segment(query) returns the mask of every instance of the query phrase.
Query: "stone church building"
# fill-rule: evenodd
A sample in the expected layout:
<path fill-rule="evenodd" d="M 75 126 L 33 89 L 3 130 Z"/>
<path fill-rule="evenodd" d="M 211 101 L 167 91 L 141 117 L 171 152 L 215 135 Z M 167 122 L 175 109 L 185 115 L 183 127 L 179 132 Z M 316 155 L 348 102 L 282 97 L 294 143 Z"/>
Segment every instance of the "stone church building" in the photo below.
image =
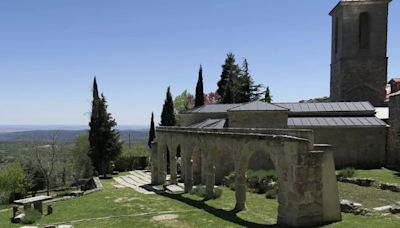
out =
<path fill-rule="evenodd" d="M 245 210 L 246 188 L 245 176 L 247 169 L 276 169 L 278 174 L 279 196 L 278 223 L 283 225 L 298 226 L 306 226 L 322 224 L 341 220 L 339 198 L 334 168 L 350 167 L 363 168 L 400 167 L 400 79 L 393 79 L 387 84 L 387 42 L 388 8 L 391 0 L 341 0 L 330 13 L 332 20 L 332 39 L 330 97 L 330 102 L 298 103 L 268 103 L 259 101 L 237 104 L 216 104 L 206 105 L 186 111 L 179 116 L 180 127 L 158 127 L 156 140 L 152 143 L 152 184 L 165 184 L 168 163 L 171 183 L 177 183 L 177 157 L 180 150 L 182 165 L 182 175 L 187 193 L 196 184 L 206 184 L 206 198 L 212 197 L 214 185 L 220 183 L 226 175 L 235 172 L 235 210 Z"/>
<path fill-rule="evenodd" d="M 336 167 L 377 168 L 384 166 L 394 168 L 400 165 L 400 107 L 400 79 L 392 79 L 389 83 L 391 89 L 387 93 L 387 42 L 388 8 L 390 0 L 341 0 L 330 13 L 332 20 L 332 42 L 330 96 L 330 102 L 308 103 L 281 103 L 267 104 L 259 101 L 246 104 L 213 104 L 200 107 L 187 111 L 181 115 L 181 126 L 200 128 L 270 128 L 313 129 L 316 143 L 329 143 L 332 147 Z M 250 166 L 257 168 L 265 167 L 267 164 L 258 164 L 266 159 L 258 159 L 256 155 Z M 390 114 L 378 115 L 382 111 Z M 223 172 L 221 176 L 227 174 Z"/>

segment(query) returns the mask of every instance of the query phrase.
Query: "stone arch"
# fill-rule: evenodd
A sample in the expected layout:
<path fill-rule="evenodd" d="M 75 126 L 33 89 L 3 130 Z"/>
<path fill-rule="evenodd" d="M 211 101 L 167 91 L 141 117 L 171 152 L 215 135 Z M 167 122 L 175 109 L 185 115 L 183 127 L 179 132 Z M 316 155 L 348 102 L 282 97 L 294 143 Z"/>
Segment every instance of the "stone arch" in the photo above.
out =
<path fill-rule="evenodd" d="M 265 142 L 261 141 L 261 142 L 249 144 L 237 143 L 240 145 L 234 145 L 237 149 L 235 155 L 236 159 L 235 160 L 235 195 L 236 201 L 234 210 L 237 211 L 246 210 L 246 198 L 247 192 L 246 173 L 249 167 L 250 161 L 253 155 L 260 153 L 268 155 L 272 163 L 272 166 L 276 168 L 278 174 L 278 169 L 276 162 L 277 162 L 276 155 L 275 151 L 280 149 L 279 148 L 283 146 L 278 144 L 272 143 L 274 144 L 265 145 Z"/>

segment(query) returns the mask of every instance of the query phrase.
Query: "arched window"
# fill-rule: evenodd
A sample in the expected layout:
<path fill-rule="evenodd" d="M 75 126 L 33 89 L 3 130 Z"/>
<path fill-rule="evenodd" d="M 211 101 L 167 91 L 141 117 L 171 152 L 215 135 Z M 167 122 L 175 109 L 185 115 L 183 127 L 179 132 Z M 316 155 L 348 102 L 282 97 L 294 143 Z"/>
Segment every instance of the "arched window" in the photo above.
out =
<path fill-rule="evenodd" d="M 338 35 L 339 31 L 339 20 L 336 16 L 335 24 L 334 39 L 334 44 L 335 54 L 339 53 L 338 52 L 338 39 L 339 33 Z"/>
<path fill-rule="evenodd" d="M 370 45 L 370 18 L 368 13 L 364 12 L 360 14 L 359 19 L 359 45 L 360 49 L 368 49 Z"/>

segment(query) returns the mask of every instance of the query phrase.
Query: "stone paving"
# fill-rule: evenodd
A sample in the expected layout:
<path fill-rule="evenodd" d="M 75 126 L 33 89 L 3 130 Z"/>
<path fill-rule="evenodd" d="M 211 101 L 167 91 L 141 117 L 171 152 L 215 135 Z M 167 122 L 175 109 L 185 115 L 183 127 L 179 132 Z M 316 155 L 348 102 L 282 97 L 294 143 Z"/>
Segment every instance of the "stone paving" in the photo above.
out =
<path fill-rule="evenodd" d="M 141 170 L 137 170 L 135 171 L 131 171 L 130 170 L 129 175 L 124 176 L 114 177 L 114 179 L 118 184 L 118 186 L 124 186 L 135 190 L 136 191 L 140 193 L 147 194 L 155 194 L 150 184 L 151 182 L 151 176 L 149 172 L 146 172 Z"/>
<path fill-rule="evenodd" d="M 147 171 L 141 170 L 134 170 L 136 171 L 131 171 L 130 170 L 129 175 L 124 176 L 114 177 L 114 179 L 117 183 L 118 184 L 114 185 L 116 188 L 120 188 L 127 187 L 133 189 L 138 192 L 140 193 L 147 194 L 154 194 L 155 192 L 156 191 L 160 191 L 152 187 L 151 184 L 151 173 Z M 179 183 L 176 185 L 171 185 L 165 186 L 165 190 L 175 193 L 182 192 L 184 191 L 184 187 L 183 183 Z M 170 179 L 169 175 L 168 175 L 166 180 Z"/>

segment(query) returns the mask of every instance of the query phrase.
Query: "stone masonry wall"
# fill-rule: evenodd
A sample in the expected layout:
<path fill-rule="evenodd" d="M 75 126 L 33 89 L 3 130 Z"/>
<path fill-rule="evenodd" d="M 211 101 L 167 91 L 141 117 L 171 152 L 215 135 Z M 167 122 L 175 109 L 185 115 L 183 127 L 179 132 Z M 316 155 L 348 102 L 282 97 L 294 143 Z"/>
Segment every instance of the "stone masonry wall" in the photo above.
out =
<path fill-rule="evenodd" d="M 389 97 L 389 123 L 390 127 L 388 135 L 388 144 L 387 161 L 387 165 L 388 167 L 393 168 L 400 169 L 400 93 L 398 93 Z"/>

